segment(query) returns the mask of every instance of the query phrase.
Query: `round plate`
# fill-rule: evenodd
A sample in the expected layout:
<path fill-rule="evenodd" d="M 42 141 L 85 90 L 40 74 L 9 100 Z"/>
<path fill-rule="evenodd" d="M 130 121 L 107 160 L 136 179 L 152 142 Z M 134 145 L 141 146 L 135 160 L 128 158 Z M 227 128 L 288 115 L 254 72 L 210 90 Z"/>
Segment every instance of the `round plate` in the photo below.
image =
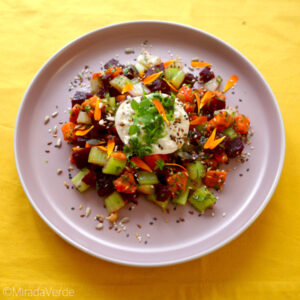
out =
<path fill-rule="evenodd" d="M 269 200 L 278 182 L 284 161 L 285 143 L 283 122 L 275 98 L 266 82 L 257 70 L 244 56 L 227 44 L 213 36 L 191 27 L 167 22 L 143 21 L 118 24 L 102 28 L 83 36 L 64 47 L 45 64 L 32 81 L 23 99 L 17 119 L 15 135 L 15 150 L 16 164 L 23 187 L 34 208 L 50 227 L 63 238 L 85 252 L 110 261 L 129 265 L 152 266 L 172 264 L 185 261 L 202 256 L 226 244 L 249 226 L 261 212 Z M 208 210 L 201 216 L 188 205 L 176 209 L 169 204 L 169 213 L 164 213 L 157 207 L 142 198 L 137 205 L 129 205 L 120 211 L 120 218 L 128 216 L 130 221 L 121 231 L 116 228 L 109 229 L 109 224 L 105 222 L 103 230 L 95 230 L 97 222 L 94 218 L 96 214 L 106 214 L 102 199 L 98 197 L 94 189 L 83 194 L 65 186 L 64 180 L 71 186 L 68 174 L 70 146 L 64 143 L 61 148 L 54 147 L 57 140 L 61 135 L 59 121 L 68 121 L 68 113 L 67 109 L 70 105 L 70 96 L 82 86 L 69 92 L 69 84 L 80 71 L 87 65 L 95 72 L 100 72 L 100 61 L 105 62 L 114 57 L 125 63 L 137 57 L 144 41 L 153 53 L 162 57 L 163 61 L 171 59 L 172 55 L 181 57 L 185 63 L 189 64 L 192 58 L 197 57 L 213 64 L 214 72 L 221 75 L 225 82 L 233 74 L 239 75 L 239 81 L 235 88 L 227 92 L 227 103 L 231 106 L 239 105 L 239 111 L 250 118 L 254 133 L 251 146 L 245 148 L 246 157 L 244 163 L 234 163 L 223 168 L 232 169 L 222 192 L 218 193 L 219 198 L 213 210 Z M 136 54 L 124 54 L 124 48 L 133 48 Z M 86 207 L 92 208 L 90 217 L 83 217 Z M 58 138 L 53 137 L 53 128 L 56 124 L 58 128 Z M 46 115 L 50 116 L 50 121 L 47 125 L 43 124 Z M 64 171 L 60 176 L 56 174 L 58 167 Z M 54 111 L 59 112 L 55 118 L 51 117 Z"/>

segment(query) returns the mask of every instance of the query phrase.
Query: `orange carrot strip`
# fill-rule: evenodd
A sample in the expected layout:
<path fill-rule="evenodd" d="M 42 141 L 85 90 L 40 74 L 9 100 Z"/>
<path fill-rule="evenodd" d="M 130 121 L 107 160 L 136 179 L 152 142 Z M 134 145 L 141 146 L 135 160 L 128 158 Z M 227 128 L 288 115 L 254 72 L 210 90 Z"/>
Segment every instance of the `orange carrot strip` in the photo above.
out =
<path fill-rule="evenodd" d="M 177 93 L 178 91 L 169 81 L 164 78 L 163 79 L 169 86 L 173 91 Z"/>
<path fill-rule="evenodd" d="M 117 95 L 116 97 L 116 101 L 121 102 L 125 100 L 126 99 L 126 95 Z"/>
<path fill-rule="evenodd" d="M 198 93 L 195 92 L 194 94 L 196 98 L 197 104 L 197 110 L 199 116 L 200 113 L 201 99 L 200 98 L 198 94 Z"/>
<path fill-rule="evenodd" d="M 99 121 L 101 118 L 101 109 L 99 107 L 100 103 L 100 99 L 98 98 L 96 101 L 95 109 L 94 114 L 94 119 L 95 121 Z"/>
<path fill-rule="evenodd" d="M 133 84 L 131 83 L 127 83 L 122 90 L 122 94 L 123 94 L 133 89 Z"/>
<path fill-rule="evenodd" d="M 152 173 L 152 169 L 138 157 L 132 157 L 130 160 L 135 163 L 138 168 L 145 170 L 151 173 Z"/>
<path fill-rule="evenodd" d="M 115 152 L 112 152 L 111 156 L 117 159 L 121 160 L 125 160 L 127 159 L 125 154 L 123 152 L 119 151 Z"/>
<path fill-rule="evenodd" d="M 192 61 L 191 64 L 192 67 L 196 68 L 200 68 L 209 66 L 212 64 L 208 63 L 199 61 Z"/>
<path fill-rule="evenodd" d="M 190 125 L 200 125 L 205 123 L 206 121 L 207 123 L 207 117 L 205 116 L 200 116 L 190 122 Z"/>
<path fill-rule="evenodd" d="M 115 142 L 114 139 L 108 139 L 107 150 L 107 157 L 110 157 L 113 151 L 115 146 Z"/>
<path fill-rule="evenodd" d="M 75 133 L 76 136 L 84 136 L 85 135 L 89 132 L 94 128 L 94 125 L 92 125 L 92 126 L 85 130 L 77 130 Z"/>
<path fill-rule="evenodd" d="M 210 98 L 212 98 L 213 94 L 211 91 L 206 91 L 204 95 L 202 96 L 200 104 L 200 109 L 205 105 Z"/>
<path fill-rule="evenodd" d="M 170 60 L 163 63 L 164 68 L 166 68 L 170 66 L 171 64 L 172 66 L 172 63 L 176 60 Z"/>
<path fill-rule="evenodd" d="M 165 165 L 170 166 L 175 166 L 179 167 L 184 170 L 184 172 L 188 174 L 188 172 L 186 168 L 181 165 L 174 163 L 165 163 Z"/>
<path fill-rule="evenodd" d="M 157 79 L 163 72 L 164 71 L 160 71 L 160 72 L 152 74 L 146 77 L 143 81 L 144 84 L 147 85 L 151 83 Z"/>
<path fill-rule="evenodd" d="M 100 72 L 96 73 L 95 72 L 92 76 L 93 79 L 97 79 L 98 78 L 103 74 Z"/>
<path fill-rule="evenodd" d="M 231 88 L 236 84 L 238 80 L 238 76 L 236 75 L 234 75 L 230 77 L 225 86 L 223 90 L 223 92 L 225 92 Z"/>
<path fill-rule="evenodd" d="M 154 99 L 153 102 L 153 103 L 158 111 L 160 115 L 162 115 L 163 118 L 166 123 L 169 124 L 169 120 L 168 122 L 164 108 L 162 104 L 158 99 Z"/>

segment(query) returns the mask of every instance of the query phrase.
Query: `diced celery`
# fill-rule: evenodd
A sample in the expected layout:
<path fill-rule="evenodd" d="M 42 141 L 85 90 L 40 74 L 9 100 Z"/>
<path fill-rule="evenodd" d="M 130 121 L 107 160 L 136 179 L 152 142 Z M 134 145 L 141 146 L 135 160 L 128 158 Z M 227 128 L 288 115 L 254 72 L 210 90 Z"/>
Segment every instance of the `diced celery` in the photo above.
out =
<path fill-rule="evenodd" d="M 146 185 L 155 184 L 159 183 L 159 181 L 155 173 L 151 173 L 146 171 L 138 171 L 137 174 L 137 180 L 140 185 Z"/>
<path fill-rule="evenodd" d="M 96 165 L 103 166 L 107 163 L 107 158 L 106 160 L 107 154 L 107 153 L 103 151 L 96 147 L 92 147 L 89 154 L 88 161 L 88 162 Z"/>
<path fill-rule="evenodd" d="M 109 214 L 113 212 L 117 211 L 123 207 L 125 206 L 125 202 L 123 200 L 121 196 L 118 192 L 114 191 L 116 192 L 114 192 L 104 200 L 105 205 L 108 213 Z"/>
<path fill-rule="evenodd" d="M 136 68 L 140 74 L 145 72 L 147 68 L 142 64 L 138 62 L 135 64 L 135 66 Z"/>
<path fill-rule="evenodd" d="M 198 181 L 196 180 L 198 180 L 205 177 L 206 172 L 205 167 L 200 161 L 195 161 L 191 163 L 190 162 L 187 166 L 187 168 L 189 175 L 190 179 Z"/>
<path fill-rule="evenodd" d="M 110 81 L 110 85 L 116 89 L 120 92 L 122 92 L 122 91 L 126 84 L 132 83 L 131 82 L 131 80 L 125 76 L 124 75 L 120 75 L 116 77 Z"/>
<path fill-rule="evenodd" d="M 221 133 L 223 133 L 231 139 L 233 139 L 237 137 L 238 135 L 236 131 L 231 127 L 230 127 L 226 129 Z"/>
<path fill-rule="evenodd" d="M 189 191 L 188 187 L 184 192 L 181 193 L 178 197 L 173 199 L 173 203 L 177 205 L 185 205 L 187 201 L 190 189 Z"/>
<path fill-rule="evenodd" d="M 112 157 L 110 157 L 107 161 L 105 165 L 102 170 L 102 172 L 106 174 L 117 175 L 121 174 L 126 165 L 126 160 L 122 160 Z"/>
<path fill-rule="evenodd" d="M 163 211 L 165 211 L 167 207 L 169 200 L 161 201 L 157 201 L 156 199 L 156 195 L 154 194 L 150 194 L 152 195 L 147 195 L 146 198 L 147 200 L 152 202 L 156 204 L 157 205 L 162 208 Z"/>
<path fill-rule="evenodd" d="M 205 186 L 203 186 L 199 188 L 188 198 L 189 203 L 197 210 L 200 212 L 201 212 L 210 207 L 215 203 L 217 199 L 216 198 Z"/>
<path fill-rule="evenodd" d="M 152 194 L 156 193 L 155 192 L 155 190 L 154 185 L 146 184 L 142 185 L 139 185 L 137 191 L 138 189 L 138 192 L 149 195 Z"/>
<path fill-rule="evenodd" d="M 79 192 L 83 192 L 87 190 L 90 186 L 83 182 L 82 181 L 82 180 L 85 176 L 86 175 L 90 172 L 87 168 L 83 168 L 85 169 L 82 169 L 73 177 L 71 181 L 74 186 Z"/>
<path fill-rule="evenodd" d="M 170 84 L 173 84 L 176 89 L 180 89 L 179 88 L 183 82 L 185 77 L 185 73 L 181 70 L 179 70 L 179 72 L 172 78 L 170 82 L 172 83 Z"/>
<path fill-rule="evenodd" d="M 177 75 L 180 70 L 179 68 L 175 68 L 169 67 L 171 68 L 166 68 L 164 72 L 165 72 L 165 76 L 168 81 L 169 81 Z"/>

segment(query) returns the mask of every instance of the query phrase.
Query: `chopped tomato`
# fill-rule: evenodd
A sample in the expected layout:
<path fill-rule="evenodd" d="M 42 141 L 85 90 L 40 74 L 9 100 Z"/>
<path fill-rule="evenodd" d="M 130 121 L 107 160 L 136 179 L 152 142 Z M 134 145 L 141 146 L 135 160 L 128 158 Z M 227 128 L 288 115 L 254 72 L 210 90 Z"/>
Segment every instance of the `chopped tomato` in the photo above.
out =
<path fill-rule="evenodd" d="M 221 111 L 216 115 L 215 115 L 213 119 L 211 119 L 208 123 L 208 129 L 216 128 L 220 131 L 222 131 L 227 128 L 230 127 L 233 122 L 233 118 L 231 114 L 230 114 L 226 111 Z"/>
<path fill-rule="evenodd" d="M 207 172 L 203 182 L 208 187 L 214 188 L 217 190 L 219 190 L 223 185 L 226 179 L 226 177 L 227 173 L 224 171 L 208 170 Z"/>
<path fill-rule="evenodd" d="M 68 141 L 69 142 L 74 142 L 72 141 L 76 140 L 75 130 L 76 124 L 72 122 L 69 122 L 65 124 L 61 127 L 62 132 L 64 136 L 64 140 Z"/>
<path fill-rule="evenodd" d="M 81 106 L 79 104 L 75 104 L 72 108 L 70 115 L 70 122 L 76 123 L 78 115 L 81 109 Z"/>
<path fill-rule="evenodd" d="M 188 102 L 184 103 L 184 108 L 187 113 L 193 113 L 195 109 L 196 105 L 193 103 Z"/>
<path fill-rule="evenodd" d="M 217 161 L 219 163 L 225 163 L 229 161 L 227 160 L 229 160 L 227 155 L 224 151 L 223 153 L 216 153 L 214 156 L 214 157 Z"/>
<path fill-rule="evenodd" d="M 204 160 L 205 164 L 211 168 L 211 169 L 215 169 L 217 168 L 219 163 L 215 158 L 210 158 L 212 159 L 208 159 Z"/>
<path fill-rule="evenodd" d="M 243 115 L 239 115 L 234 118 L 234 122 L 233 127 L 235 131 L 241 134 L 247 134 L 249 129 L 250 124 L 250 120 L 245 116 Z"/>
<path fill-rule="evenodd" d="M 186 190 L 188 176 L 183 172 L 178 172 L 174 174 L 167 177 L 167 182 L 171 191 L 173 194 L 174 195 L 180 194 L 182 192 Z"/>
<path fill-rule="evenodd" d="M 113 78 L 114 77 L 118 77 L 116 76 L 123 74 L 123 70 L 122 67 L 114 66 L 112 67 L 110 67 L 106 72 L 106 74 L 111 74 Z"/>
<path fill-rule="evenodd" d="M 143 158 L 146 163 L 153 171 L 157 170 L 157 161 L 159 160 L 163 160 L 161 161 L 166 162 L 167 160 L 167 155 L 157 154 L 153 154 L 155 155 L 148 155 Z"/>
<path fill-rule="evenodd" d="M 192 88 L 186 85 L 183 85 L 179 90 L 177 96 L 182 102 L 188 102 L 192 103 L 194 98 L 193 92 Z"/>
<path fill-rule="evenodd" d="M 123 193 L 135 193 L 137 189 L 137 185 L 134 178 L 133 174 L 129 172 L 124 172 L 120 177 L 113 181 L 113 183 L 117 191 Z"/>

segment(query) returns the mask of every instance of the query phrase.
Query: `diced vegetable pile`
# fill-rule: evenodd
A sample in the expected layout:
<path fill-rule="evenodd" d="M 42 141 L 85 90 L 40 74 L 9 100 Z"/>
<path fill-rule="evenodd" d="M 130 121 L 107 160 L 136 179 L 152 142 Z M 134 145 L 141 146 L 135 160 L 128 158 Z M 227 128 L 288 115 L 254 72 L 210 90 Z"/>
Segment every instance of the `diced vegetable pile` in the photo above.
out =
<path fill-rule="evenodd" d="M 72 98 L 72 108 L 69 122 L 62 126 L 63 137 L 72 147 L 70 161 L 80 170 L 71 182 L 80 193 L 95 186 L 99 196 L 104 198 L 104 202 L 109 215 L 114 214 L 129 202 L 137 202 L 138 195 L 144 195 L 146 199 L 165 210 L 169 202 L 178 205 L 191 204 L 197 211 L 202 212 L 216 203 L 216 197 L 208 188 L 219 190 L 223 188 L 227 173 L 220 167 L 231 159 L 241 155 L 248 133 L 250 122 L 248 118 L 234 110 L 226 109 L 225 92 L 237 82 L 238 78 L 235 74 L 229 79 L 222 92 L 220 88 L 223 78 L 214 74 L 209 63 L 198 61 L 192 61 L 190 66 L 201 69 L 198 76 L 185 72 L 182 64 L 177 60 L 162 62 L 160 57 L 151 54 L 144 50 L 139 56 L 136 64 L 122 65 L 115 58 L 106 63 L 103 72 L 94 73 L 90 81 L 92 91 L 88 92 L 77 91 Z M 189 120 L 189 130 L 182 147 L 170 154 L 154 154 L 152 146 L 163 134 L 163 130 L 174 118 L 174 100 L 181 102 Z M 125 146 L 116 130 L 115 114 L 122 102 L 131 100 L 131 106 L 136 115 L 135 122 L 129 129 L 129 140 Z M 140 131 L 147 132 L 143 137 L 139 136 Z M 141 96 L 140 102 L 131 99 Z"/>

